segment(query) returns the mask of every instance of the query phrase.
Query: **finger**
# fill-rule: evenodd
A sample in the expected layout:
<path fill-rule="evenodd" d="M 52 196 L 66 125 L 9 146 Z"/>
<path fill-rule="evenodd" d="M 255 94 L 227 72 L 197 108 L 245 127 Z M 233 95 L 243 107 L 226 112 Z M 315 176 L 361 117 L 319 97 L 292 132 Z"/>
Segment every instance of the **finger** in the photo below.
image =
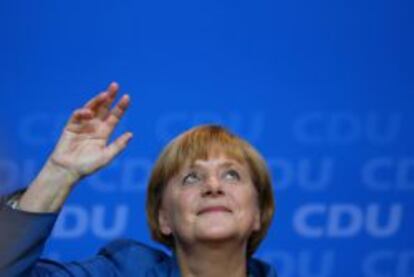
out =
<path fill-rule="evenodd" d="M 106 120 L 108 124 L 112 127 L 115 127 L 117 124 L 121 119 L 125 112 L 128 108 L 130 104 L 130 95 L 126 94 L 122 96 L 122 97 L 109 114 Z"/>
<path fill-rule="evenodd" d="M 112 82 L 108 87 L 106 92 L 105 93 L 105 100 L 101 102 L 99 106 L 97 108 L 97 115 L 98 117 L 103 119 L 104 118 L 108 115 L 110 107 L 115 99 L 118 91 L 119 90 L 119 86 L 116 82 Z"/>
<path fill-rule="evenodd" d="M 115 82 L 113 82 L 108 86 L 107 90 L 100 93 L 96 96 L 87 102 L 84 107 L 90 109 L 94 111 L 98 110 L 101 106 L 103 104 L 106 102 L 114 99 L 119 88 L 119 85 Z"/>
<path fill-rule="evenodd" d="M 93 117 L 93 113 L 91 110 L 83 108 L 82 108 L 74 111 L 72 117 L 70 118 L 69 123 L 73 123 L 78 124 L 85 120 L 88 120 L 92 118 Z"/>
<path fill-rule="evenodd" d="M 114 81 L 110 83 L 107 89 L 108 92 L 111 93 L 116 93 L 119 89 L 119 84 L 116 82 Z"/>
<path fill-rule="evenodd" d="M 128 133 L 125 133 L 118 138 L 105 149 L 107 158 L 107 162 L 111 160 L 123 150 L 127 145 L 130 140 L 133 136 L 131 132 L 126 132 Z"/>
<path fill-rule="evenodd" d="M 90 110 L 96 111 L 101 104 L 106 100 L 107 96 L 106 92 L 102 92 L 87 102 L 84 107 L 85 108 L 92 109 Z"/>

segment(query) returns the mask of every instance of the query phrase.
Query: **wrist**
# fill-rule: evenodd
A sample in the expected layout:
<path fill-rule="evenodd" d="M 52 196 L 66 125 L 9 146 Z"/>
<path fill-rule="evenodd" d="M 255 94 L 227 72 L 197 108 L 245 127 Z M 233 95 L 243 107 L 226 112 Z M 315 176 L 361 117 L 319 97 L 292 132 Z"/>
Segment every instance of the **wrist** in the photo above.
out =
<path fill-rule="evenodd" d="M 74 185 L 80 180 L 82 176 L 74 170 L 73 170 L 62 165 L 51 158 L 47 161 L 40 174 L 40 175 L 47 176 L 52 180 L 53 179 L 57 180 L 56 179 L 60 180 L 61 185 L 66 186 L 70 186 L 70 187 Z"/>
<path fill-rule="evenodd" d="M 69 195 L 77 181 L 81 178 L 79 175 L 52 161 L 53 160 L 48 160 L 38 175 L 25 192 L 19 202 L 18 209 L 19 209 L 31 212 L 55 212 L 60 209 Z"/>

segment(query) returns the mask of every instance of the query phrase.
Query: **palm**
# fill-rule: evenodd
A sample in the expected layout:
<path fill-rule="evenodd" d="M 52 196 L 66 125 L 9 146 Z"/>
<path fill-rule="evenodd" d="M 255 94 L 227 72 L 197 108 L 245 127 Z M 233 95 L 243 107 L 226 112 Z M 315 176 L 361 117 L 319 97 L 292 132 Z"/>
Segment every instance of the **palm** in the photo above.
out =
<path fill-rule="evenodd" d="M 117 139 L 111 144 L 107 145 L 110 136 L 116 126 L 129 105 L 129 97 L 124 95 L 118 103 L 110 110 L 110 107 L 114 100 L 118 89 L 118 84 L 112 83 L 107 90 L 91 100 L 83 107 L 75 111 L 69 120 L 53 153 L 50 160 L 54 163 L 81 176 L 87 175 L 107 164 L 124 148 L 131 137 L 131 133 L 125 133 Z"/>

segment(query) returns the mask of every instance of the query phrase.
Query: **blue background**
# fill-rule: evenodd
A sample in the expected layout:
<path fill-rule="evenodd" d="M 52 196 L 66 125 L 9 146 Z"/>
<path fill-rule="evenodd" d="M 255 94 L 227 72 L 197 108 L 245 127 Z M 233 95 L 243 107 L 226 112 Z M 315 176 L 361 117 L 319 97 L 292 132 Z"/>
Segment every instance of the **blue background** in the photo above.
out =
<path fill-rule="evenodd" d="M 132 105 L 115 136 L 130 129 L 135 135 L 127 150 L 109 167 L 82 182 L 71 196 L 45 253 L 49 257 L 64 260 L 85 259 L 113 237 L 131 237 L 151 244 L 144 214 L 145 184 L 151 165 L 166 142 L 180 132 L 197 124 L 212 122 L 223 124 L 254 144 L 268 160 L 273 175 L 277 210 L 271 230 L 257 255 L 275 265 L 282 276 L 414 276 L 413 202 L 414 188 L 414 134 L 413 130 L 414 72 L 413 5 L 408 1 L 226 1 L 1 1 L 0 6 L 0 107 L 1 113 L 0 164 L 1 192 L 6 193 L 28 185 L 51 151 L 70 113 L 114 80 L 120 83 L 122 91 L 131 94 Z M 318 211 L 301 223 L 323 232 L 314 236 L 294 222 L 309 207 L 317 207 Z M 395 227 L 389 234 L 378 236 L 372 230 L 376 225 L 385 226 L 394 219 Z M 356 229 L 344 236 L 329 229 L 333 225 L 345 229 L 352 224 Z M 353 212 L 341 214 L 339 225 L 335 225 L 335 211 L 342 208 Z M 97 226 L 118 226 L 105 236 Z"/>

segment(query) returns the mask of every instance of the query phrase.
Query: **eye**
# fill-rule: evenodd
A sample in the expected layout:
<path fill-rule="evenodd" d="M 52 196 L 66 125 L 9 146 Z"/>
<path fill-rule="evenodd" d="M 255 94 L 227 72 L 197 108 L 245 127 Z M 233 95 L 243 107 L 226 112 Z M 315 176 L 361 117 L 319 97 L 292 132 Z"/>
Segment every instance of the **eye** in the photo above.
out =
<path fill-rule="evenodd" d="M 230 181 L 236 180 L 240 180 L 240 175 L 236 170 L 232 169 L 225 171 L 224 179 L 225 178 L 227 180 L 232 180 Z"/>
<path fill-rule="evenodd" d="M 201 176 L 196 172 L 190 172 L 190 173 L 186 175 L 183 179 L 183 184 L 194 184 L 200 181 L 201 180 Z"/>

